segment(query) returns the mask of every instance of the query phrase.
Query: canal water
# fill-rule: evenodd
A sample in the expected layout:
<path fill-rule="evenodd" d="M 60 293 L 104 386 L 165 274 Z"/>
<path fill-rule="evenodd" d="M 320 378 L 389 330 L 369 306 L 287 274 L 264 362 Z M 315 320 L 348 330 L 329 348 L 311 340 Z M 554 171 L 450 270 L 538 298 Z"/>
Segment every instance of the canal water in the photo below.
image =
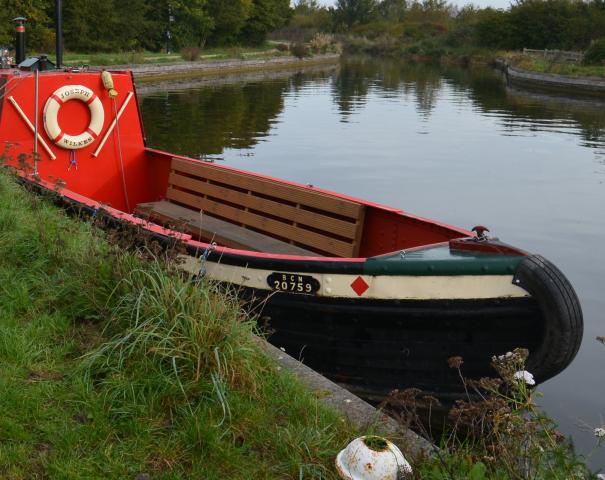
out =
<path fill-rule="evenodd" d="M 596 341 L 596 336 L 605 336 L 605 101 L 573 99 L 507 89 L 499 74 L 488 68 L 469 69 L 409 64 L 352 57 L 337 67 L 325 67 L 304 73 L 278 75 L 271 78 L 238 79 L 215 82 L 147 86 L 140 98 L 149 146 L 239 167 L 372 200 L 463 227 L 483 224 L 504 241 L 546 256 L 564 271 L 580 295 L 585 318 L 585 333 L 581 350 L 569 369 L 539 387 L 544 396 L 538 402 L 556 419 L 564 433 L 572 435 L 580 453 L 591 454 L 596 444 L 592 428 L 605 425 L 605 346 Z M 605 467 L 605 448 L 590 455 L 594 468 Z"/>

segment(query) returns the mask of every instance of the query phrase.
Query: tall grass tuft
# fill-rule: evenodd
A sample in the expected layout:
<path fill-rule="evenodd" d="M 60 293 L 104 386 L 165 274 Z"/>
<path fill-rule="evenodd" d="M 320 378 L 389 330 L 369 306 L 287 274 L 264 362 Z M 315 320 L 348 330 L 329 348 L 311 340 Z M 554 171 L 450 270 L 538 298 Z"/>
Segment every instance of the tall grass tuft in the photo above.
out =
<path fill-rule="evenodd" d="M 126 388 L 140 401 L 149 401 L 148 394 L 154 395 L 170 384 L 175 394 L 181 395 L 190 408 L 204 396 L 211 396 L 222 405 L 226 415 L 227 411 L 224 388 L 245 390 L 253 394 L 258 380 L 265 372 L 259 349 L 251 338 L 256 329 L 254 321 L 245 316 L 237 299 L 225 292 L 219 292 L 216 285 L 168 271 L 172 268 L 157 259 L 150 263 L 133 268 L 129 264 L 121 265 L 123 277 L 107 300 L 108 321 L 104 332 L 112 338 L 96 350 L 88 355 L 84 364 L 88 375 L 103 385 L 114 395 Z M 137 393 L 138 386 L 129 378 L 125 384 L 123 372 L 131 369 L 131 377 L 148 377 L 157 382 L 156 389 L 144 384 Z"/>
<path fill-rule="evenodd" d="M 356 429 L 319 404 L 317 399 L 261 352 L 251 334 L 255 332 L 255 322 L 243 313 L 237 299 L 205 281 L 183 275 L 169 254 L 151 259 L 151 253 L 108 242 L 115 236 L 97 229 L 100 216 L 93 220 L 69 218 L 53 204 L 54 194 L 39 196 L 18 185 L 11 177 L 0 173 L 0 394 L 0 478 L 9 480 L 27 478 L 135 478 L 144 472 L 154 478 L 178 479 L 337 478 L 332 462 L 336 453 L 358 434 Z"/>

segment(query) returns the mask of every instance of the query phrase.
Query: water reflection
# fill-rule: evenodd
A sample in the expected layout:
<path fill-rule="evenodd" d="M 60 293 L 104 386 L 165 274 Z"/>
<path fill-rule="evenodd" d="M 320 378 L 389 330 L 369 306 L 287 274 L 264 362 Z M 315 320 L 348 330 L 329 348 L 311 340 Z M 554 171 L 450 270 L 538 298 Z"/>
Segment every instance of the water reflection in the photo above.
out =
<path fill-rule="evenodd" d="M 222 85 L 205 85 L 201 88 L 189 88 L 184 91 L 173 91 L 159 92 L 143 95 L 142 105 L 148 137 L 158 144 L 169 144 L 180 152 L 200 157 L 221 155 L 225 148 L 250 149 L 268 135 L 283 109 L 285 96 L 299 94 L 309 87 L 310 82 L 328 82 L 332 99 L 344 123 L 355 121 L 354 116 L 368 106 L 369 98 L 376 97 L 384 102 L 412 103 L 419 119 L 428 121 L 444 90 L 448 90 L 447 101 L 461 108 L 471 107 L 486 117 L 495 119 L 503 136 L 530 136 L 542 131 L 578 136 L 583 139 L 582 146 L 598 149 L 596 153 L 602 162 L 605 148 L 605 101 L 573 99 L 534 93 L 507 87 L 498 73 L 488 68 L 465 69 L 456 67 L 441 68 L 423 64 L 408 65 L 397 61 L 378 61 L 365 57 L 348 59 L 339 71 L 317 70 L 311 74 L 300 72 L 286 78 Z"/>
<path fill-rule="evenodd" d="M 421 64 L 405 65 L 397 61 L 384 60 L 379 62 L 367 57 L 355 57 L 349 59 L 335 78 L 332 84 L 332 94 L 342 116 L 342 121 L 347 122 L 352 114 L 364 107 L 369 93 L 378 93 L 381 98 L 389 100 L 396 100 L 402 97 L 407 101 L 410 96 L 414 97 L 418 113 L 425 118 L 429 117 L 436 104 L 443 78 L 434 67 Z"/>
<path fill-rule="evenodd" d="M 503 240 L 543 254 L 563 270 L 579 293 L 584 311 L 586 338 L 576 360 L 564 373 L 544 384 L 544 406 L 561 424 L 564 431 L 575 435 L 581 451 L 592 450 L 594 437 L 577 429 L 579 419 L 591 425 L 601 422 L 604 414 L 605 383 L 599 367 L 605 363 L 605 351 L 592 339 L 605 333 L 601 315 L 605 308 L 603 270 L 605 266 L 605 134 L 605 103 L 593 100 L 568 99 L 507 88 L 497 72 L 487 68 L 465 69 L 356 58 L 344 62 L 339 68 L 322 67 L 309 73 L 281 74 L 275 77 L 204 81 L 203 85 L 182 84 L 145 87 L 141 103 L 149 145 L 196 157 L 223 158 L 230 165 L 357 195 L 461 226 L 487 223 Z M 595 466 L 605 466 L 605 454 L 597 457 Z"/>
<path fill-rule="evenodd" d="M 197 157 L 210 157 L 222 154 L 225 148 L 247 149 L 252 147 L 268 135 L 275 120 L 284 108 L 283 96 L 289 85 L 289 81 L 275 81 L 265 83 L 223 86 L 214 88 L 205 88 L 183 92 L 173 92 L 144 96 L 142 100 L 142 109 L 144 113 L 146 134 L 153 144 L 162 145 L 169 145 L 171 149 Z M 210 117 L 199 112 L 214 112 Z"/>

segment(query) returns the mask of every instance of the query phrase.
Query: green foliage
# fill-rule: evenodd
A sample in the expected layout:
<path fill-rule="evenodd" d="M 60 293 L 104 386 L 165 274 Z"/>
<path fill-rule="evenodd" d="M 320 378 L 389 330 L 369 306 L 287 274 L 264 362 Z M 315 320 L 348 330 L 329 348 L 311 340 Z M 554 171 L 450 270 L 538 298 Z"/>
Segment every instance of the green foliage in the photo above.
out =
<path fill-rule="evenodd" d="M 371 21 L 375 18 L 378 13 L 378 4 L 377 0 L 337 0 L 334 12 L 335 24 L 344 27 L 348 28 Z"/>
<path fill-rule="evenodd" d="M 171 7 L 170 11 L 174 16 L 174 22 L 167 27 L 171 29 L 174 36 L 174 47 L 179 48 L 187 46 L 192 46 L 203 47 L 208 39 L 215 25 L 215 20 L 206 9 L 206 0 L 173 0 L 168 3 Z"/>
<path fill-rule="evenodd" d="M 334 455 L 359 433 L 321 405 L 298 382 L 268 359 L 250 335 L 255 330 L 254 322 L 242 315 L 239 302 L 204 282 L 192 282 L 164 260 L 142 260 L 142 252 L 120 253 L 89 223 L 69 218 L 45 199 L 25 191 L 4 174 L 0 175 L 0 396 L 2 445 L 0 449 L 0 478 L 9 480 L 41 478 L 134 478 L 145 472 L 153 478 L 188 479 L 308 478 L 337 479 L 333 464 Z"/>
<path fill-rule="evenodd" d="M 268 33 L 284 26 L 289 20 L 291 15 L 290 0 L 253 0 L 253 6 L 250 17 L 244 26 L 240 35 L 240 41 L 247 42 L 253 45 L 258 45 L 264 42 Z"/>
<path fill-rule="evenodd" d="M 304 43 L 294 43 L 290 45 L 290 53 L 300 59 L 311 56 L 311 51 L 309 47 L 309 46 Z"/>
<path fill-rule="evenodd" d="M 298 31 L 287 31 L 288 38 L 307 41 L 318 31 L 329 31 L 346 34 L 345 50 L 395 56 L 407 53 L 416 55 L 435 57 L 448 54 L 452 49 L 463 50 L 488 48 L 497 50 L 542 49 L 583 50 L 594 40 L 605 35 L 605 3 L 601 0 L 521 0 L 511 3 L 508 9 L 480 8 L 470 4 L 460 8 L 445 0 L 338 0 L 334 8 L 325 8 L 311 1 L 304 0 L 295 6 L 292 24 Z"/>
<path fill-rule="evenodd" d="M 605 38 L 601 38 L 592 42 L 590 46 L 585 53 L 584 58 L 584 64 L 589 65 L 605 65 Z"/>
<path fill-rule="evenodd" d="M 27 43 L 35 48 L 51 51 L 54 43 L 54 29 L 52 19 L 52 7 L 55 3 L 50 0 L 30 1 L 32 0 L 6 0 L 2 2 L 0 10 L 0 44 L 14 45 L 14 24 L 11 19 L 22 15 L 28 19 L 27 28 Z"/>
<path fill-rule="evenodd" d="M 252 13 L 253 4 L 253 0 L 235 0 L 227 2 L 223 0 L 208 0 L 208 10 L 215 23 L 211 43 L 217 45 L 224 45 L 234 43 L 237 39 L 242 29 Z"/>
<path fill-rule="evenodd" d="M 66 48 L 73 51 L 98 52 L 145 50 L 158 51 L 167 48 L 178 51 L 183 48 L 193 46 L 201 48 L 208 43 L 212 45 L 249 44 L 257 45 L 263 43 L 268 33 L 285 25 L 290 20 L 291 10 L 288 0 L 232 0 L 228 2 L 221 0 L 128 0 L 106 0 L 99 2 L 88 0 L 72 0 L 64 3 L 64 35 Z M 54 48 L 54 1 L 6 0 L 0 10 L 0 44 L 12 44 L 14 37 L 12 18 L 22 15 L 28 17 L 27 38 L 29 50 L 52 52 Z"/>
<path fill-rule="evenodd" d="M 198 61 L 200 57 L 201 53 L 201 50 L 197 47 L 187 47 L 181 50 L 181 58 L 187 61 Z"/>
<path fill-rule="evenodd" d="M 407 0 L 384 0 L 379 3 L 378 7 L 378 11 L 381 17 L 387 20 L 392 21 L 402 21 L 405 19 L 407 8 Z"/>
<path fill-rule="evenodd" d="M 477 22 L 475 27 L 477 43 L 488 48 L 507 49 L 511 42 L 510 37 L 512 34 L 512 27 L 509 13 L 501 10 L 497 10 L 490 8 L 477 13 Z"/>
<path fill-rule="evenodd" d="M 542 49 L 547 48 L 572 48 L 573 44 L 569 34 L 570 21 L 577 9 L 569 0 L 526 0 L 513 6 L 510 10 L 510 23 L 512 30 L 509 39 L 509 48 L 517 49 L 528 48 Z"/>
<path fill-rule="evenodd" d="M 577 457 L 572 442 L 559 432 L 555 423 L 537 408 L 536 399 L 540 394 L 532 390 L 533 378 L 524 369 L 529 352 L 523 348 L 492 358 L 492 365 L 500 377 L 471 380 L 465 378 L 461 368 L 464 360 L 460 357 L 453 357 L 448 360 L 450 367 L 457 370 L 467 393 L 466 400 L 457 400 L 449 412 L 448 426 L 442 437 L 439 451 L 435 452 L 435 457 L 416 466 L 416 476 L 424 480 L 453 479 L 485 480 L 532 479 L 538 480 L 563 479 L 587 480 L 595 478 L 582 460 Z M 407 426 L 416 426 L 430 439 L 429 433 L 420 421 L 418 409 L 435 409 L 439 403 L 434 397 L 423 395 L 417 388 L 394 393 L 387 403 L 400 412 L 400 421 Z"/>
<path fill-rule="evenodd" d="M 605 77 L 605 64 L 590 65 L 567 62 L 552 61 L 547 59 L 525 55 L 507 53 L 504 55 L 509 63 L 523 70 L 527 70 L 536 72 L 563 75 L 574 77 Z"/>

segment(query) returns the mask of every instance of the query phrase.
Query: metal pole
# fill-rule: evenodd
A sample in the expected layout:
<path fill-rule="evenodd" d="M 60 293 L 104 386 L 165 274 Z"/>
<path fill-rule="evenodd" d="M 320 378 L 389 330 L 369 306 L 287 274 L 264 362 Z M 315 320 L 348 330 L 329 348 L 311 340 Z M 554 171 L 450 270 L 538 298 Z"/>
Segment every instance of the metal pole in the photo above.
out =
<path fill-rule="evenodd" d="M 55 8 L 56 18 L 56 68 L 59 69 L 62 67 L 63 61 L 63 25 L 62 4 L 62 0 L 56 0 Z"/>
<path fill-rule="evenodd" d="M 39 158 L 38 147 L 38 140 L 39 118 L 39 71 L 37 68 L 35 71 L 35 90 L 34 127 L 34 175 L 38 175 L 38 162 Z"/>

